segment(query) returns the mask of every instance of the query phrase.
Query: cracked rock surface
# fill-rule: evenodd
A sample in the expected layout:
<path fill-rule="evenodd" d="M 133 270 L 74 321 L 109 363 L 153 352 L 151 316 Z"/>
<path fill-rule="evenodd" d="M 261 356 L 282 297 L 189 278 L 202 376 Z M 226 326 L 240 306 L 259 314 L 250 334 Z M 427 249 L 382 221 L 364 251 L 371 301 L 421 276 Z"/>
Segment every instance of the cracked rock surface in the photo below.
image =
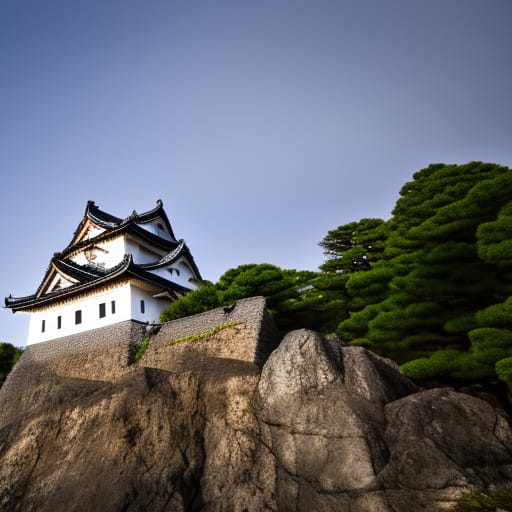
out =
<path fill-rule="evenodd" d="M 505 414 L 482 400 L 446 389 L 422 391 L 400 374 L 393 363 L 359 347 L 342 347 L 314 332 L 300 329 L 287 335 L 264 366 L 258 386 L 258 414 L 262 427 L 262 439 L 275 458 L 276 476 L 276 504 L 280 511 L 311 511 L 404 512 L 441 510 L 464 492 L 471 490 L 486 490 L 490 485 L 512 484 L 512 433 Z"/>
<path fill-rule="evenodd" d="M 512 485 L 512 432 L 506 415 L 483 400 L 446 389 L 421 390 L 400 374 L 394 364 L 358 347 L 344 347 L 309 330 L 289 332 L 261 370 L 255 364 L 218 356 L 193 371 L 177 365 L 174 347 L 166 348 L 155 360 L 147 359 L 108 376 L 64 375 L 61 365 L 25 363 L 18 369 L 15 388 L 0 391 L 0 511 L 47 512 L 225 511 L 232 512 L 285 511 L 408 512 L 442 510 L 467 490 L 486 490 L 493 485 Z M 242 343 L 243 330 L 227 329 L 214 342 Z M 190 345 L 190 351 L 200 351 L 207 339 Z"/>

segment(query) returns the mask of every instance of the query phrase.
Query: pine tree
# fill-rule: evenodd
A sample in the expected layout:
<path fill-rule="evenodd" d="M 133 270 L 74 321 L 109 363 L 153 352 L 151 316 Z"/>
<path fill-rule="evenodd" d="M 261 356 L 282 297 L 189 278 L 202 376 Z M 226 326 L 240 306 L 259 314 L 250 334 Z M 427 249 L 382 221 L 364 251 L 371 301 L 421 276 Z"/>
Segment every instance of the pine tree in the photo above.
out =
<path fill-rule="evenodd" d="M 504 284 L 503 273 L 495 262 L 482 258 L 477 242 L 477 230 L 488 222 L 495 221 L 501 208 L 512 198 L 512 174 L 509 169 L 495 165 L 474 162 L 463 166 L 435 164 L 415 174 L 414 180 L 403 187 L 388 226 L 388 235 L 381 260 L 365 274 L 352 276 L 347 284 L 352 310 L 349 318 L 341 323 L 339 331 L 342 336 L 351 338 L 355 343 L 365 343 L 378 352 L 404 363 L 403 371 L 410 376 L 425 378 L 438 375 L 446 375 L 459 378 L 483 377 L 491 374 L 488 363 L 474 357 L 469 332 L 478 327 L 477 312 L 507 297 L 508 284 Z"/>

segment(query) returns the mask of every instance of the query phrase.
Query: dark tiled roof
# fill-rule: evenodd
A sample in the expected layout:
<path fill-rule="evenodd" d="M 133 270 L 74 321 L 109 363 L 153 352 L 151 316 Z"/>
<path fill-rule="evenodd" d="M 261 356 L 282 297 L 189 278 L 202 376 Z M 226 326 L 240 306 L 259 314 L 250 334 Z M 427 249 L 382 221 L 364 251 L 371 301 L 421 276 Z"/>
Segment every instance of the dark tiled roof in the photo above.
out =
<path fill-rule="evenodd" d="M 102 210 L 96 205 L 94 201 L 88 201 L 85 213 L 85 217 L 89 218 L 94 222 L 106 228 L 113 227 L 132 222 L 143 223 L 147 223 L 155 220 L 161 218 L 164 222 L 173 239 L 174 237 L 175 239 L 171 225 L 163 207 L 163 203 L 161 199 L 158 199 L 155 208 L 139 214 L 134 210 L 131 215 L 123 219 L 110 214 Z"/>
<path fill-rule="evenodd" d="M 191 290 L 149 272 L 134 263 L 131 255 L 126 255 L 122 261 L 114 267 L 106 269 L 93 265 L 82 266 L 68 260 L 53 258 L 41 285 L 36 293 L 29 296 L 17 298 L 10 296 L 5 299 L 5 306 L 15 311 L 23 310 L 73 297 L 90 289 L 122 279 L 136 278 L 156 286 L 164 291 L 168 291 L 173 296 L 183 295 Z M 50 292 L 46 294 L 42 294 L 44 283 L 47 283 L 53 267 L 72 279 L 79 279 L 76 284 Z"/>
<path fill-rule="evenodd" d="M 102 234 L 108 236 L 114 233 L 124 232 L 129 228 L 134 229 L 143 235 L 146 234 L 152 238 L 154 243 L 164 241 L 170 244 L 177 243 L 173 230 L 163 206 L 163 202 L 159 199 L 155 208 L 146 212 L 139 214 L 134 210 L 131 215 L 123 219 L 110 214 L 100 209 L 94 201 L 88 201 L 83 218 L 76 230 L 72 240 L 65 251 L 76 245 L 76 240 L 82 229 L 89 220 L 100 227 L 104 228 L 107 232 Z M 138 226 L 138 224 L 145 224 L 156 220 L 161 219 L 171 237 L 171 241 L 167 241 L 157 236 Z"/>
<path fill-rule="evenodd" d="M 190 252 L 183 239 L 179 241 L 179 242 L 176 248 L 165 255 L 161 259 L 156 262 L 152 263 L 140 264 L 140 268 L 149 270 L 159 268 L 166 265 L 170 264 L 177 260 L 180 256 L 184 256 L 186 260 L 189 264 L 198 277 L 198 279 L 201 279 L 199 270 Z"/>
<path fill-rule="evenodd" d="M 182 295 L 191 290 L 152 273 L 150 271 L 171 263 L 180 257 L 184 257 L 198 278 L 201 279 L 200 273 L 188 248 L 183 240 L 177 241 L 168 218 L 164 210 L 162 201 L 158 200 L 155 209 L 139 214 L 134 211 L 129 217 L 122 219 L 103 211 L 92 201 L 88 201 L 84 215 L 70 243 L 61 253 L 55 253 L 35 294 L 29 296 L 16 298 L 10 296 L 5 299 L 5 306 L 15 311 L 53 302 L 81 293 L 92 288 L 118 279 L 137 278 L 152 284 L 174 295 Z M 70 259 L 70 255 L 122 234 L 126 234 L 167 252 L 161 259 L 153 263 L 136 265 L 130 255 L 126 255 L 122 261 L 114 267 L 107 269 L 94 264 L 80 265 Z M 44 293 L 56 271 L 71 281 L 77 281 L 73 285 L 46 293 Z M 140 225 L 152 222 L 158 219 L 162 222 L 170 235 L 171 241 L 163 238 L 145 229 Z M 90 239 L 77 241 L 88 221 L 106 230 Z"/>
<path fill-rule="evenodd" d="M 116 227 L 111 228 L 92 238 L 75 243 L 74 241 L 76 237 L 74 239 L 60 254 L 66 256 L 71 254 L 77 251 L 82 250 L 88 246 L 99 243 L 123 234 L 130 234 L 135 237 L 144 240 L 157 247 L 164 250 L 170 251 L 176 248 L 179 242 L 164 239 L 133 223 L 126 223 Z"/>

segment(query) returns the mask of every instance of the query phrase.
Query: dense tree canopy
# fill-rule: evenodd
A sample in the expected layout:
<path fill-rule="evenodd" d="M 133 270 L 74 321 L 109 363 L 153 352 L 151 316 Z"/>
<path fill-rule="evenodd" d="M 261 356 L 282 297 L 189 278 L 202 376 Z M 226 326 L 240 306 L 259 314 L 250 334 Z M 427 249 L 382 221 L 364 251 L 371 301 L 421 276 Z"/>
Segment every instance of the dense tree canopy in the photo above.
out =
<path fill-rule="evenodd" d="M 161 314 L 162 322 L 201 312 L 216 307 L 229 305 L 240 299 L 255 296 L 264 296 L 267 300 L 267 305 L 279 328 L 284 332 L 294 328 L 305 327 L 324 331 L 328 330 L 333 331 L 341 319 L 346 315 L 345 302 L 339 294 L 344 285 L 345 276 L 333 276 L 332 280 L 319 273 L 308 271 L 284 270 L 272 264 L 245 264 L 229 270 L 222 275 L 217 283 L 204 282 L 201 287 L 173 303 Z"/>
<path fill-rule="evenodd" d="M 512 380 L 512 170 L 498 165 L 473 162 L 465 165 L 434 164 L 414 174 L 413 180 L 403 186 L 390 220 L 364 219 L 331 229 L 320 243 L 327 257 L 319 272 L 284 270 L 269 264 L 246 264 L 227 271 L 216 284 L 205 282 L 202 287 L 171 305 L 162 315 L 163 320 L 173 319 L 231 303 L 245 297 L 264 295 L 281 331 L 307 326 L 327 333 L 336 332 L 346 342 L 367 347 L 398 362 L 406 375 L 417 378 L 492 379 Z"/>
<path fill-rule="evenodd" d="M 352 222 L 329 231 L 324 239 L 319 244 L 328 258 L 320 268 L 324 272 L 352 273 L 361 270 L 366 270 L 381 257 L 387 232 L 385 222 L 380 219 L 363 219 L 358 222 Z"/>
<path fill-rule="evenodd" d="M 510 251 L 510 224 L 506 221 L 512 210 L 508 205 L 512 198 L 512 172 L 505 167 L 474 162 L 463 166 L 432 165 L 414 175 L 414 180 L 403 187 L 391 219 L 386 223 L 387 235 L 381 257 L 365 272 L 351 276 L 346 285 L 350 308 L 349 318 L 341 322 L 338 331 L 342 337 L 357 344 L 364 344 L 376 351 L 400 362 L 405 375 L 420 378 L 440 377 L 479 379 L 498 375 L 505 377 L 512 367 L 512 345 L 504 332 L 497 338 L 497 328 L 512 334 L 510 317 L 498 326 L 497 317 L 505 318 L 506 301 L 512 293 L 512 255 Z"/>

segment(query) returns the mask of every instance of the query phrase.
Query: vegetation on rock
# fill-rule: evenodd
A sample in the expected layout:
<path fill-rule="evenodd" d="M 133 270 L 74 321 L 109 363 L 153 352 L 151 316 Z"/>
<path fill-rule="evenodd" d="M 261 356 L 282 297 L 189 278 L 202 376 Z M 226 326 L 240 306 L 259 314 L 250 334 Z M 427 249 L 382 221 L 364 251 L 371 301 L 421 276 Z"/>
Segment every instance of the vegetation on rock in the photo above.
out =
<path fill-rule="evenodd" d="M 458 499 L 456 504 L 449 508 L 449 512 L 505 512 L 512 511 L 512 488 L 499 488 L 489 494 L 474 492 L 465 494 Z"/>
<path fill-rule="evenodd" d="M 219 306 L 228 306 L 241 299 L 253 296 L 266 296 L 269 310 L 280 329 L 286 332 L 298 326 L 321 330 L 335 330 L 337 323 L 345 316 L 345 302 L 339 293 L 346 276 L 341 276 L 336 280 L 327 279 L 324 274 L 308 271 L 284 270 L 272 264 L 243 264 L 224 273 L 216 284 L 207 281 L 198 289 L 190 293 L 171 304 L 161 315 L 161 321 L 167 321 L 202 312 Z"/>
<path fill-rule="evenodd" d="M 139 361 L 142 357 L 146 351 L 149 345 L 150 341 L 150 337 L 146 337 L 142 342 L 138 348 L 136 352 L 134 357 L 135 361 Z"/>
<path fill-rule="evenodd" d="M 211 330 L 196 334 L 181 337 L 173 339 L 167 343 L 169 345 L 174 345 L 180 343 L 184 343 L 208 338 L 227 328 L 236 326 L 241 324 L 243 322 L 236 321 L 228 322 L 218 325 Z"/>

